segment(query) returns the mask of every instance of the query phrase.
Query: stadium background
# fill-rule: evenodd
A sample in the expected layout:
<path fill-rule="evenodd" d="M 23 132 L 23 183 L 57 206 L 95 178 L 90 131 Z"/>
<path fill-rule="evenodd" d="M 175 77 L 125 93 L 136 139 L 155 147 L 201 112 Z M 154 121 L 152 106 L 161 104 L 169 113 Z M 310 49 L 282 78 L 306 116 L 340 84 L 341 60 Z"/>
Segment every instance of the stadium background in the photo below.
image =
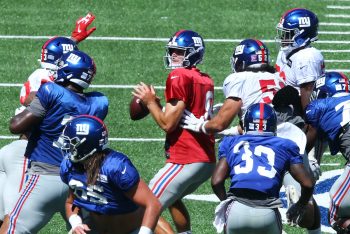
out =
<path fill-rule="evenodd" d="M 313 45 L 322 51 L 326 62 L 326 70 L 343 71 L 346 75 L 350 76 L 349 61 L 350 7 L 350 0 L 296 0 L 292 1 L 282 0 L 230 0 L 191 0 L 166 1 L 158 0 L 78 1 L 20 0 L 12 1 L 2 0 L 0 11 L 0 101 L 0 147 L 18 137 L 10 134 L 8 128 L 9 121 L 19 103 L 19 94 L 20 86 L 39 65 L 37 61 L 40 55 L 42 45 L 50 36 L 61 35 L 69 36 L 74 27 L 76 19 L 90 11 L 97 16 L 93 24 L 97 29 L 90 38 L 79 45 L 80 49 L 86 52 L 94 58 L 97 66 L 97 74 L 90 90 L 97 90 L 106 94 L 110 102 L 110 108 L 106 121 L 109 131 L 111 147 L 128 154 L 140 172 L 142 177 L 148 182 L 164 162 L 163 151 L 163 143 L 164 133 L 160 130 L 149 116 L 143 120 L 134 122 L 129 119 L 128 110 L 132 87 L 140 81 L 155 85 L 164 104 L 163 90 L 168 71 L 163 67 L 164 46 L 169 37 L 178 29 L 191 29 L 200 33 L 206 44 L 206 55 L 200 69 L 213 77 L 216 86 L 215 103 L 223 102 L 221 86 L 224 79 L 230 72 L 229 60 L 234 46 L 246 38 L 256 38 L 265 42 L 270 50 L 272 65 L 276 57 L 278 48 L 274 40 L 276 33 L 275 27 L 281 15 L 288 9 L 298 7 L 308 8 L 317 14 L 320 22 L 319 33 L 319 41 Z M 208 182 L 185 200 L 191 214 L 193 233 L 215 233 L 212 223 L 217 199 L 212 193 Z M 322 206 L 323 224 L 327 225 L 326 214 L 329 199 L 327 192 L 343 166 L 344 160 L 339 156 L 332 157 L 326 154 L 322 163 L 323 176 L 319 182 L 315 191 L 316 197 Z M 65 233 L 65 226 L 57 214 L 52 220 L 40 233 Z M 303 229 L 284 226 L 286 233 L 304 233 Z M 332 230 L 324 225 L 322 229 L 325 233 Z M 165 215 L 169 220 L 169 214 L 165 211 Z"/>

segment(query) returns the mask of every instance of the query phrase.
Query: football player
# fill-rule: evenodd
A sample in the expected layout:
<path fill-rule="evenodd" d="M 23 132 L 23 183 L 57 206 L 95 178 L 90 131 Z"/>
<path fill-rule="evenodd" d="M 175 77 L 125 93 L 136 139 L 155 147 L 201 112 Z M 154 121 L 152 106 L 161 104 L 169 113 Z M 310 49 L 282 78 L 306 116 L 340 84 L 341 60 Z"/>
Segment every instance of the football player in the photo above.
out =
<path fill-rule="evenodd" d="M 223 84 L 223 91 L 226 98 L 222 106 L 215 117 L 208 121 L 204 121 L 203 118 L 197 118 L 191 113 L 186 112 L 182 120 L 184 128 L 197 132 L 201 132 L 211 134 L 221 132 L 225 135 L 236 135 L 242 132 L 240 125 L 226 130 L 237 115 L 240 117 L 240 121 L 243 121 L 247 107 L 253 104 L 261 102 L 272 105 L 275 101 L 275 97 L 286 91 L 292 97 L 290 101 L 284 101 L 283 105 L 275 106 L 277 112 L 279 124 L 287 121 L 297 126 L 304 126 L 304 121 L 300 116 L 296 116 L 289 112 L 289 104 L 296 105 L 293 99 L 298 99 L 298 93 L 292 92 L 295 90 L 290 86 L 285 86 L 284 80 L 280 76 L 276 75 L 275 70 L 269 63 L 269 52 L 265 44 L 258 40 L 252 39 L 247 39 L 242 41 L 239 45 L 235 47 L 231 60 L 232 69 L 233 73 L 226 78 Z M 300 185 L 287 172 L 284 180 L 284 184 L 286 188 L 288 197 L 288 206 L 294 202 L 300 195 Z M 288 136 L 282 132 L 288 130 L 294 127 L 289 124 L 282 124 L 279 129 L 279 134 L 283 134 L 283 138 L 292 138 L 296 142 L 300 141 L 292 134 L 300 135 L 297 133 L 292 133 Z M 320 221 L 319 212 L 309 212 L 315 215 L 315 221 L 308 223 L 311 225 L 306 227 L 312 227 L 320 225 Z M 313 205 L 307 208 L 312 209 L 319 210 L 315 200 L 311 200 Z M 307 157 L 304 157 L 305 168 L 309 169 L 309 162 Z M 305 150 L 305 144 L 299 149 L 302 155 Z M 286 127 L 283 131 L 282 127 Z"/>
<path fill-rule="evenodd" d="M 312 178 L 303 164 L 303 159 L 299 152 L 299 147 L 292 141 L 287 139 L 276 137 L 277 123 L 277 117 L 272 107 L 263 103 L 256 103 L 247 108 L 243 123 L 244 131 L 244 135 L 235 137 L 229 136 L 225 136 L 219 147 L 219 161 L 213 174 L 211 181 L 213 190 L 221 202 L 216 210 L 215 225 L 220 233 L 225 226 L 225 233 L 240 233 L 244 234 L 257 233 L 261 233 L 278 234 L 282 232 L 282 226 L 281 217 L 278 209 L 282 204 L 279 198 L 279 192 L 286 169 L 290 172 L 295 179 L 299 182 L 302 187 L 302 193 L 299 199 L 287 212 L 287 218 L 290 222 L 298 224 L 303 221 L 309 200 L 312 195 L 314 183 Z M 231 178 L 230 191 L 226 194 L 225 181 L 227 177 Z"/>
<path fill-rule="evenodd" d="M 330 195 L 331 201 L 329 209 L 329 222 L 333 228 L 339 233 L 350 233 L 350 183 L 349 185 L 350 166 L 349 162 L 350 156 L 350 133 L 349 129 L 350 123 L 350 109 L 349 80 L 344 74 L 337 72 L 326 72 L 325 76 L 318 79 L 315 86 L 317 97 L 318 99 L 313 101 L 307 106 L 305 114 L 307 124 L 309 124 L 309 135 L 307 150 L 310 151 L 316 139 L 318 134 L 325 134 L 329 143 L 329 148 L 332 155 L 336 154 L 340 151 L 347 161 L 345 168 L 341 176 L 334 183 L 330 190 Z"/>
<path fill-rule="evenodd" d="M 82 51 L 70 51 L 62 56 L 54 82 L 47 82 L 41 85 L 35 97 L 28 107 L 21 113 L 13 117 L 10 122 L 10 131 L 15 134 L 31 132 L 25 154 L 30 159 L 30 165 L 28 171 L 29 178 L 9 216 L 8 226 L 3 226 L 1 230 L 8 230 L 9 233 L 37 233 L 51 218 L 57 211 L 64 215 L 65 211 L 64 206 L 68 191 L 68 187 L 60 180 L 59 171 L 60 164 L 63 158 L 60 150 L 54 143 L 60 135 L 64 127 L 64 125 L 70 117 L 85 114 L 93 115 L 98 117 L 103 120 L 107 114 L 108 108 L 108 102 L 107 97 L 98 92 L 94 92 L 84 93 L 84 89 L 88 88 L 95 75 L 96 71 L 95 63 L 91 57 Z"/>
<path fill-rule="evenodd" d="M 211 118 L 214 95 L 214 86 L 213 81 L 210 76 L 200 71 L 196 66 L 202 62 L 205 50 L 205 45 L 202 37 L 196 32 L 189 30 L 180 30 L 172 36 L 166 46 L 166 54 L 164 58 L 166 67 L 172 69 L 167 78 L 165 93 L 166 103 L 164 113 L 158 103 L 158 99 L 153 86 L 149 87 L 142 82 L 134 88 L 133 95 L 141 99 L 147 107 L 156 123 L 166 132 L 165 149 L 166 162 L 164 167 L 154 176 L 149 185 L 152 191 L 160 201 L 162 205 L 162 210 L 168 208 L 173 218 L 178 233 L 191 233 L 190 218 L 189 214 L 181 199 L 185 196 L 193 192 L 210 177 L 215 166 L 214 137 L 201 133 L 194 133 L 180 127 L 179 123 L 182 115 L 185 110 L 192 112 L 197 117 L 204 116 L 205 121 Z M 165 219 L 160 219 L 156 231 L 160 234 L 163 228 L 167 234 L 172 232 L 171 227 L 163 221 Z"/>
<path fill-rule="evenodd" d="M 65 157 L 62 162 L 60 174 L 62 179 L 69 187 L 69 195 L 66 202 L 66 213 L 72 227 L 73 233 L 84 233 L 95 228 L 98 233 L 129 233 L 152 234 L 158 220 L 161 210 L 161 206 L 158 200 L 153 194 L 141 178 L 137 170 L 127 156 L 121 153 L 108 148 L 108 133 L 105 124 L 99 119 L 93 116 L 83 115 L 75 118 L 68 122 L 64 129 L 59 141 Z M 78 213 L 79 208 L 83 208 L 90 212 L 90 216 L 92 220 L 90 226 L 84 224 Z"/>

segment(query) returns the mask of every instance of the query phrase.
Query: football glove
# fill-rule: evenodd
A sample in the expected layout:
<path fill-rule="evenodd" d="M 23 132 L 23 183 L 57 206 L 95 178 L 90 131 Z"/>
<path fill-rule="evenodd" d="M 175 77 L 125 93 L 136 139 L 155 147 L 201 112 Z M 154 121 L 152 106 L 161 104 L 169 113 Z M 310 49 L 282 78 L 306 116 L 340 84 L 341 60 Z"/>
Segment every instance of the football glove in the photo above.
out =
<path fill-rule="evenodd" d="M 185 109 L 181 119 L 181 123 L 180 125 L 182 128 L 190 130 L 196 132 L 203 132 L 203 129 L 202 129 L 204 125 L 207 121 L 205 121 L 204 116 L 202 116 L 199 118 L 198 118 L 189 111 Z"/>
<path fill-rule="evenodd" d="M 322 174 L 320 167 L 320 166 L 315 158 L 309 158 L 309 165 L 313 176 L 315 180 L 318 180 L 319 178 Z"/>
<path fill-rule="evenodd" d="M 293 226 L 299 225 L 299 224 L 303 218 L 306 212 L 306 205 L 302 205 L 298 202 L 296 203 L 291 205 L 289 209 L 287 210 L 286 214 L 288 225 L 289 223 L 292 227 Z"/>
<path fill-rule="evenodd" d="M 96 27 L 93 27 L 89 29 L 86 28 L 94 21 L 95 17 L 92 13 L 88 13 L 85 17 L 81 18 L 79 18 L 76 22 L 76 26 L 73 32 L 72 33 L 71 37 L 76 40 L 77 43 L 85 39 L 92 33 L 96 30 Z"/>

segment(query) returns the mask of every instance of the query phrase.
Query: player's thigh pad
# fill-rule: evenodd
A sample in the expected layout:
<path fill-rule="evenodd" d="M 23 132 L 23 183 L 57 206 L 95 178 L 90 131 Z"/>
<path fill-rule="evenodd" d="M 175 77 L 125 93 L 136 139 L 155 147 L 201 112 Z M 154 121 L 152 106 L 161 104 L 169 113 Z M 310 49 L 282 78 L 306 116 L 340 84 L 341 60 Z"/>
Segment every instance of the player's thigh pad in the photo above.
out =
<path fill-rule="evenodd" d="M 281 216 L 277 208 L 273 209 L 267 208 L 254 208 L 243 204 L 237 201 L 233 201 L 228 207 L 226 213 L 226 233 L 231 234 L 254 234 L 258 233 L 279 234 L 282 232 L 282 225 Z"/>
<path fill-rule="evenodd" d="M 347 164 L 342 174 L 341 175 L 335 182 L 331 188 L 329 193 L 331 199 L 329 211 L 331 225 L 339 218 L 350 218 L 350 165 L 348 164 Z"/>
<path fill-rule="evenodd" d="M 64 212 L 66 199 L 68 194 L 68 186 L 61 181 L 60 176 L 46 175 L 30 175 L 29 178 L 21 192 L 20 196 L 10 214 L 10 220 L 9 233 L 36 233 L 47 224 L 52 217 L 57 212 Z"/>
<path fill-rule="evenodd" d="M 215 163 L 196 163 L 181 165 L 179 164 L 167 163 L 164 167 L 160 169 L 150 182 L 149 186 L 152 191 L 155 195 L 160 201 L 162 205 L 163 209 L 167 208 L 177 200 L 193 192 L 203 183 L 209 178 L 210 178 L 215 167 Z"/>

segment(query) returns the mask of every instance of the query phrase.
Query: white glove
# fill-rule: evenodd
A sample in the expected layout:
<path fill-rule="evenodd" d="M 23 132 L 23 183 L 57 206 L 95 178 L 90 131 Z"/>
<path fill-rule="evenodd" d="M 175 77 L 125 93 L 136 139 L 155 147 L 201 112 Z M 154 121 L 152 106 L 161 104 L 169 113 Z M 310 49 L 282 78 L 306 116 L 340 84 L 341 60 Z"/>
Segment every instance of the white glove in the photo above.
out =
<path fill-rule="evenodd" d="M 313 158 L 309 158 L 309 165 L 312 173 L 315 180 L 318 180 L 319 178 L 322 174 L 320 167 L 320 166 L 317 161 L 317 160 Z"/>
<path fill-rule="evenodd" d="M 198 118 L 195 116 L 189 111 L 185 109 L 184 113 L 183 113 L 180 126 L 185 129 L 187 129 L 196 132 L 202 132 L 206 133 L 205 130 L 203 132 L 203 127 L 204 125 L 207 121 L 204 120 L 204 116 L 202 116 L 199 118 Z"/>
<path fill-rule="evenodd" d="M 290 206 L 291 207 L 287 210 L 286 215 L 288 224 L 292 225 L 290 226 L 294 226 L 298 225 L 303 218 L 305 214 L 306 210 L 306 206 L 304 205 L 302 205 L 297 202 L 297 203 L 294 204 Z"/>

